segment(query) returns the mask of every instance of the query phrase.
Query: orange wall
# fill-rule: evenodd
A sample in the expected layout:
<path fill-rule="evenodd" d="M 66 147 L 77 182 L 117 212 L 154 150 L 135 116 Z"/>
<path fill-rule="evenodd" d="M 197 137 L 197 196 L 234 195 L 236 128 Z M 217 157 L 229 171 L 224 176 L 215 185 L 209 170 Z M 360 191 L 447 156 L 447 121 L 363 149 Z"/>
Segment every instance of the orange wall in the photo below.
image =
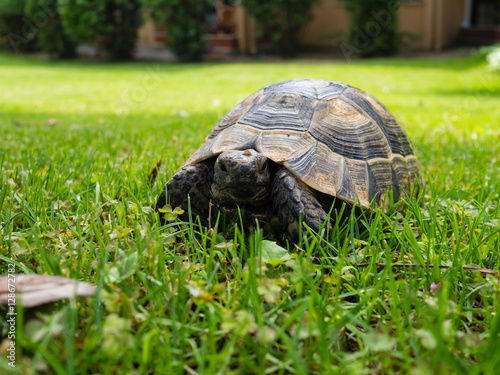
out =
<path fill-rule="evenodd" d="M 162 46 L 162 43 L 158 43 L 156 39 L 156 28 L 154 23 L 152 20 L 148 19 L 142 26 L 138 31 L 138 35 L 137 44 L 140 46 L 146 46 L 157 47 Z"/>
<path fill-rule="evenodd" d="M 399 30 L 404 33 L 408 33 L 419 38 L 408 45 L 413 49 L 439 49 L 454 42 L 459 32 L 464 13 L 465 0 L 422 0 L 419 2 L 402 4 L 399 13 Z M 346 34 L 348 26 L 348 16 L 338 1 L 332 0 L 323 0 L 314 8 L 313 19 L 304 31 L 303 44 L 307 46 L 335 47 Z"/>
<path fill-rule="evenodd" d="M 412 38 L 419 38 L 411 42 L 410 47 L 418 49 L 430 49 L 430 36 L 431 30 L 429 29 L 430 23 L 426 17 L 428 13 L 427 8 L 429 5 L 427 0 L 416 4 L 405 4 L 401 6 L 399 14 L 399 32 L 411 34 Z M 408 37 L 405 36 L 405 42 L 409 42 Z"/>
<path fill-rule="evenodd" d="M 449 0 L 442 0 L 444 12 L 443 13 L 443 32 L 444 46 L 453 43 L 457 40 L 460 30 L 465 14 L 465 1 Z"/>
<path fill-rule="evenodd" d="M 453 43 L 457 38 L 464 15 L 465 9 L 465 0 L 422 0 L 414 3 L 402 3 L 399 13 L 399 31 L 420 37 L 408 46 L 414 49 L 439 50 Z M 322 0 L 315 8 L 313 12 L 313 19 L 305 28 L 302 42 L 305 46 L 318 47 L 329 49 L 337 48 L 340 42 L 345 39 L 349 23 L 348 16 L 338 0 Z M 158 47 L 164 45 L 156 38 L 154 25 L 150 22 L 146 22 L 139 32 L 139 44 Z M 254 39 L 253 28 L 245 27 L 246 39 Z M 244 36 L 239 35 L 240 39 Z"/>
<path fill-rule="evenodd" d="M 344 38 L 349 24 L 348 17 L 342 6 L 340 5 L 338 1 L 330 0 L 322 0 L 315 8 L 313 12 L 313 19 L 306 27 L 304 31 L 303 42 L 305 45 L 331 47 L 336 46 L 341 39 Z"/>

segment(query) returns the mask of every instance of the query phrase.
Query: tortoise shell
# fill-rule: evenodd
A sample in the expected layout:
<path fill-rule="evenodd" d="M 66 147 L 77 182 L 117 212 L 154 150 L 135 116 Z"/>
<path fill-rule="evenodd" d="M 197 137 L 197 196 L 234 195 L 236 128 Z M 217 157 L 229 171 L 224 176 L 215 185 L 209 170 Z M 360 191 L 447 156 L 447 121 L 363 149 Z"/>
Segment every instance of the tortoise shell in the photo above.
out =
<path fill-rule="evenodd" d="M 251 95 L 231 110 L 220 120 L 201 146 L 186 162 L 184 166 L 192 165 L 227 151 L 253 148 L 274 162 L 283 165 L 299 179 L 315 190 L 367 208 L 373 202 L 385 210 L 389 207 L 389 199 L 384 198 L 392 188 L 394 201 L 399 200 L 403 193 L 401 188 L 409 193 L 411 184 L 417 180 L 422 181 L 418 163 L 407 135 L 389 110 L 372 96 L 361 90 L 339 82 L 315 79 L 297 79 L 269 85 Z"/>

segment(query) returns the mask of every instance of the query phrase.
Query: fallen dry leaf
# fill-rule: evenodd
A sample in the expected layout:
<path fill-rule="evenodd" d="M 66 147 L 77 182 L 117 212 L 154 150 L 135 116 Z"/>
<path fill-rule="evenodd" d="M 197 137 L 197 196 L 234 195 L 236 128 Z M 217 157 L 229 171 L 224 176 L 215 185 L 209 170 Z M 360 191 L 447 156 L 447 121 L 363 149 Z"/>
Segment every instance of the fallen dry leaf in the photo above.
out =
<path fill-rule="evenodd" d="M 55 125 L 59 123 L 59 120 L 54 118 L 49 118 L 48 120 L 47 118 L 46 125 L 52 126 Z"/>
<path fill-rule="evenodd" d="M 160 159 L 150 172 L 148 176 L 148 181 L 149 181 L 151 185 L 155 182 L 158 174 L 159 168 L 160 168 L 162 163 Z"/>
<path fill-rule="evenodd" d="M 12 291 L 15 291 L 15 303 L 22 303 L 23 307 L 28 308 L 63 299 L 73 298 L 77 296 L 87 297 L 93 295 L 96 287 L 90 284 L 72 279 L 62 277 L 43 275 L 10 274 L 10 275 L 0 277 L 0 305 L 11 305 L 12 299 Z"/>

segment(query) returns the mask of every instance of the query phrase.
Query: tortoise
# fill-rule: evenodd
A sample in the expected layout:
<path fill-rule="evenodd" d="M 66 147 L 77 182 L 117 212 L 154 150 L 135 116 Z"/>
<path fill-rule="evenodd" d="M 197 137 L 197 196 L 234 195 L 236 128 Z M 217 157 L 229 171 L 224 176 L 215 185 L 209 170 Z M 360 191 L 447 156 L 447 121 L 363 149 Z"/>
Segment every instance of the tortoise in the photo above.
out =
<path fill-rule="evenodd" d="M 189 195 L 191 213 L 198 215 L 208 208 L 212 198 L 218 201 L 224 211 L 234 213 L 238 208 L 247 222 L 267 218 L 277 232 L 285 234 L 292 241 L 296 242 L 299 236 L 300 220 L 316 232 L 320 229 L 334 203 L 343 202 L 353 207 L 371 210 L 378 207 L 385 211 L 403 196 L 403 190 L 410 193 L 411 185 L 422 183 L 422 176 L 408 136 L 388 109 L 368 93 L 340 82 L 316 79 L 295 79 L 266 86 L 248 97 L 222 117 L 200 147 L 183 165 L 166 184 L 156 203 L 156 212 L 169 201 L 172 207 L 180 207 L 185 211 L 182 218 L 187 219 Z"/>

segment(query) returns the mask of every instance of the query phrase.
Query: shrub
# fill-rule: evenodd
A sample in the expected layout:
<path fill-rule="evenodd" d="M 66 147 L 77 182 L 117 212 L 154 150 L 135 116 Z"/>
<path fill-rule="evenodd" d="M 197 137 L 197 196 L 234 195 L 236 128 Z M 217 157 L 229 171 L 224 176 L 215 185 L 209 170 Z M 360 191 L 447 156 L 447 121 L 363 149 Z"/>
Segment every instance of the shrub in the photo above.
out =
<path fill-rule="evenodd" d="M 48 54 L 52 58 L 58 59 L 65 58 L 70 58 L 75 56 L 76 44 L 68 35 L 64 28 L 59 14 L 57 0 L 27 0 L 25 10 L 26 14 L 32 21 L 38 29 L 38 38 L 41 49 Z"/>
<path fill-rule="evenodd" d="M 500 45 L 496 45 L 489 47 L 486 54 L 486 59 L 491 70 L 498 71 L 500 72 Z"/>
<path fill-rule="evenodd" d="M 477 51 L 477 55 L 485 59 L 488 63 L 488 68 L 491 70 L 500 72 L 500 44 L 494 44 L 482 47 Z"/>
<path fill-rule="evenodd" d="M 36 35 L 36 30 L 34 27 L 24 15 L 25 0 L 0 0 L 0 45 L 6 49 L 17 52 L 29 52 L 35 49 L 36 43 L 35 37 Z"/>
<path fill-rule="evenodd" d="M 142 0 L 58 0 L 59 9 L 64 26 L 70 37 L 79 42 L 92 42 L 96 43 L 101 53 L 107 58 L 111 60 L 125 60 L 131 58 L 134 50 L 137 37 L 137 30 L 140 24 L 142 9 Z"/>
<path fill-rule="evenodd" d="M 298 51 L 300 35 L 302 30 L 305 25 L 312 17 L 312 9 L 319 0 L 243 0 L 244 5 L 255 18 L 258 24 L 266 35 L 269 35 L 276 46 L 281 56 L 286 57 L 292 57 L 296 55 Z"/>
<path fill-rule="evenodd" d="M 346 56 L 371 57 L 393 55 L 397 53 L 401 42 L 401 38 L 397 31 L 398 23 L 398 19 L 397 15 L 400 5 L 400 1 L 374 0 L 341 0 L 342 4 L 349 14 L 350 22 L 350 26 L 347 39 L 347 43 L 342 43 L 341 48 Z"/>
<path fill-rule="evenodd" d="M 207 0 L 145 0 L 145 3 L 157 25 L 166 27 L 167 31 L 167 43 L 180 61 L 201 61 L 205 52 L 206 43 L 204 37 L 206 30 L 206 25 L 205 18 L 209 8 L 211 1 Z"/>

